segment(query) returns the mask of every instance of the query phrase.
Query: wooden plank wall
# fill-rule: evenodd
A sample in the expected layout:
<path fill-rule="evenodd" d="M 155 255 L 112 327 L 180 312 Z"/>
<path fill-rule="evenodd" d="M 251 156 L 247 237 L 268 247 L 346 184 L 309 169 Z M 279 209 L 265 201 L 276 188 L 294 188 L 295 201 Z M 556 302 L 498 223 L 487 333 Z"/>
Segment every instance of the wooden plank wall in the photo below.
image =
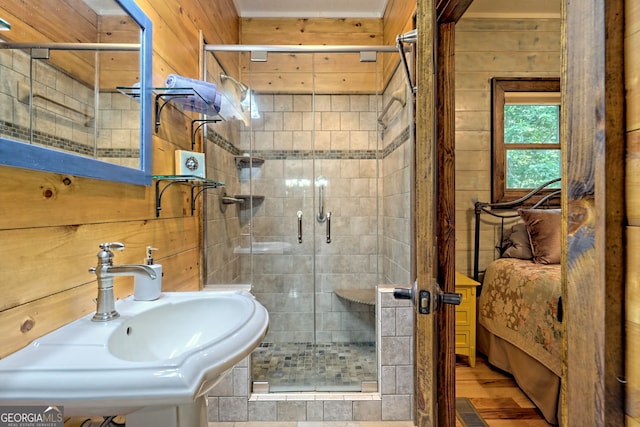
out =
<path fill-rule="evenodd" d="M 252 88 L 261 93 L 310 93 L 313 84 L 316 93 L 373 93 L 383 90 L 399 62 L 399 55 L 394 52 L 381 55 L 383 77 L 375 77 L 380 65 L 373 63 L 360 63 L 358 54 L 345 55 L 341 54 L 269 54 L 269 61 L 264 63 L 250 62 L 249 54 L 240 54 L 242 71 L 241 80 L 251 82 Z M 384 17 L 380 19 L 311 18 L 307 19 L 281 18 L 246 18 L 241 20 L 241 43 L 247 45 L 388 45 L 395 46 L 397 35 L 412 29 L 416 3 L 409 0 L 391 0 L 387 6 Z M 315 82 L 312 75 L 315 69 Z"/>
<path fill-rule="evenodd" d="M 116 254 L 116 263 L 139 263 L 143 261 L 146 245 L 160 248 L 155 259 L 164 266 L 164 291 L 193 290 L 200 288 L 201 243 L 200 214 L 191 216 L 188 188 L 176 184 L 163 195 L 162 216 L 156 220 L 154 206 L 154 188 L 114 183 L 70 176 L 5 167 L 0 167 L 0 259 L 0 333 L 3 338 L 0 344 L 0 358 L 12 353 L 38 337 L 95 310 L 96 277 L 87 272 L 88 268 L 95 265 L 99 242 L 122 241 L 128 246 L 124 251 Z M 153 84 L 162 84 L 169 73 L 177 73 L 191 77 L 199 77 L 200 29 L 206 39 L 216 43 L 238 43 L 238 20 L 232 0 L 209 1 L 197 0 L 137 0 L 140 6 L 154 23 Z M 173 173 L 173 153 L 175 149 L 190 149 L 189 126 L 183 115 L 166 108 L 159 132 L 153 136 L 153 174 Z M 119 298 L 130 294 L 132 289 L 131 278 L 116 278 L 116 292 Z"/>
<path fill-rule="evenodd" d="M 29 7 L 25 1 L 0 0 L 0 16 L 11 23 L 12 29 L 1 35 L 3 39 L 12 42 L 78 42 L 93 43 L 97 42 L 98 30 L 98 17 L 94 12 L 80 1 L 67 3 L 40 2 L 36 7 Z M 52 62 L 62 70 L 93 86 L 94 76 L 94 59 L 85 53 L 75 54 L 65 52 L 52 56 Z M 63 22 L 50 18 L 56 16 L 66 16 L 74 25 L 66 27 Z"/>
<path fill-rule="evenodd" d="M 277 54 L 269 53 L 269 62 L 250 62 L 248 53 L 241 55 L 241 79 L 250 83 L 253 89 L 260 93 L 310 93 L 314 90 L 318 93 L 374 93 L 382 90 L 382 80 L 376 77 L 377 63 L 359 63 L 359 56 L 355 54 L 316 53 L 312 54 Z M 355 19 L 321 18 L 298 19 L 292 18 L 243 18 L 241 22 L 241 34 L 242 44 L 255 45 L 378 45 L 383 44 L 382 29 L 382 19 Z"/>
<path fill-rule="evenodd" d="M 3 34 L 3 38 L 16 42 L 63 42 L 67 43 L 82 42 L 93 43 L 98 41 L 98 16 L 82 0 L 67 0 L 40 2 L 33 2 L 26 0 L 1 0 L 0 5 L 0 10 L 4 19 L 12 24 L 11 30 Z"/>
<path fill-rule="evenodd" d="M 125 16 L 99 16 L 81 0 L 66 0 L 39 2 L 0 0 L 0 15 L 11 23 L 12 30 L 1 34 L 7 41 L 24 42 L 107 43 L 139 43 L 139 28 L 133 20 Z M 115 86 L 131 84 L 139 80 L 139 56 L 132 53 L 105 52 L 100 55 L 101 65 L 100 90 L 115 91 Z M 95 57 L 93 53 L 60 51 L 51 56 L 50 63 L 93 88 L 95 75 Z"/>
<path fill-rule="evenodd" d="M 463 17 L 456 25 L 456 104 L 456 263 L 457 271 L 469 274 L 473 271 L 474 217 L 474 201 L 491 201 L 491 77 L 559 77 L 561 69 L 561 19 L 488 19 Z M 494 247 L 499 240 L 499 236 L 488 221 L 482 223 L 481 238 L 480 267 L 481 272 L 496 255 Z"/>
<path fill-rule="evenodd" d="M 139 67 L 140 57 L 137 53 L 101 52 L 99 60 L 100 77 L 99 86 L 102 91 L 114 91 L 117 86 L 130 85 L 139 81 Z M 140 39 L 140 35 L 139 28 L 133 20 L 127 17 L 117 16 L 105 16 L 98 19 L 98 39 L 100 43 L 139 43 Z"/>
<path fill-rule="evenodd" d="M 630 0 L 626 0 L 625 5 L 625 75 L 626 97 L 626 170 L 627 228 L 626 313 L 626 377 L 627 381 L 626 394 L 626 426 L 633 427 L 640 427 L 640 366 L 637 362 L 640 351 L 640 49 L 640 3 Z"/>
<path fill-rule="evenodd" d="M 417 5 L 417 1 L 399 0 L 389 0 L 385 12 L 383 20 L 383 45 L 396 45 L 396 37 L 409 31 L 415 28 L 414 20 L 416 13 Z M 383 64 L 385 81 L 391 76 L 400 62 L 399 54 L 394 53 L 386 53 L 382 55 L 383 57 Z"/>

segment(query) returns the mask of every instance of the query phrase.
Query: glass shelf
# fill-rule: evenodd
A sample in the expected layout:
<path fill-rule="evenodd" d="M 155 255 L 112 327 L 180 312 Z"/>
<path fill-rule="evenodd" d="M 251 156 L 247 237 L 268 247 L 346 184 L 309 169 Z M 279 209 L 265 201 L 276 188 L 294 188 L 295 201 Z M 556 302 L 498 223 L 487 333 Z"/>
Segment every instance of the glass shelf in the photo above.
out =
<path fill-rule="evenodd" d="M 219 113 L 219 109 L 216 109 L 214 105 L 205 99 L 202 95 L 192 88 L 154 88 L 155 98 L 155 129 L 157 133 L 160 124 L 160 121 L 162 109 L 173 100 L 180 99 L 196 99 L 191 103 L 194 108 L 185 110 L 197 113 L 203 114 L 210 117 L 206 121 L 214 122 L 218 122 L 223 120 Z M 165 102 L 161 104 L 159 101 L 161 99 Z M 184 103 L 181 108 L 184 110 Z"/>
<path fill-rule="evenodd" d="M 221 98 L 219 108 L 216 107 L 193 88 L 187 87 L 151 87 L 154 94 L 155 108 L 155 131 L 157 132 L 161 122 L 161 113 L 164 107 L 173 100 L 182 99 L 186 100 L 191 98 L 196 100 L 191 102 L 193 108 L 189 108 L 184 110 L 206 115 L 208 119 L 202 120 L 194 120 L 207 123 L 214 122 L 227 121 L 231 119 L 236 119 L 244 121 L 245 125 L 249 126 L 249 121 L 248 112 L 244 110 L 241 105 L 237 105 L 222 91 L 218 92 Z M 124 95 L 137 99 L 140 97 L 140 88 L 133 86 L 127 87 L 123 86 L 119 86 L 115 88 Z M 178 107 L 184 109 L 184 105 Z M 193 123 L 192 125 L 192 134 L 193 132 Z"/>
<path fill-rule="evenodd" d="M 234 198 L 246 201 L 253 200 L 257 202 L 261 201 L 265 199 L 265 195 L 255 195 L 241 194 L 237 194 L 233 196 Z"/>
<path fill-rule="evenodd" d="M 136 100 L 140 98 L 140 87 L 134 86 L 118 86 L 117 85 L 116 90 L 125 95 L 132 98 L 136 99 Z"/>
<path fill-rule="evenodd" d="M 187 87 L 170 88 L 166 87 L 153 87 L 152 92 L 154 93 L 155 109 L 155 132 L 157 132 L 161 122 L 161 113 L 164 107 L 172 101 L 179 99 L 187 100 L 191 99 L 192 108 L 185 110 L 210 116 L 207 120 L 209 122 L 218 122 L 223 120 L 215 106 L 194 89 Z M 140 88 L 135 86 L 129 87 L 120 86 L 115 88 L 123 94 L 137 100 L 140 96 Z M 184 110 L 184 105 L 180 106 Z M 160 100 L 164 100 L 161 104 Z"/>
<path fill-rule="evenodd" d="M 188 87 L 152 87 L 151 91 L 157 95 L 162 95 L 180 97 L 195 97 L 204 102 L 203 109 L 207 112 L 203 112 L 203 114 L 207 114 L 211 113 L 213 115 L 218 113 L 214 106 L 209 102 L 199 93 L 195 89 Z M 140 88 L 136 86 L 117 86 L 116 89 L 123 94 L 132 98 L 136 99 L 140 97 Z"/>
<path fill-rule="evenodd" d="M 193 175 L 153 175 L 152 177 L 153 179 L 169 181 L 192 182 L 196 182 L 215 185 L 219 186 L 223 186 L 226 184 L 223 182 L 209 179 Z"/>
<path fill-rule="evenodd" d="M 205 119 L 195 119 L 191 120 L 191 137 L 192 149 L 195 145 L 195 136 L 198 130 L 208 123 L 215 123 L 235 119 L 243 121 L 249 127 L 249 112 L 245 111 L 242 105 L 237 105 L 226 95 L 224 91 L 216 92 L 220 94 L 220 106 L 216 107 L 193 88 L 187 87 L 178 88 L 160 87 L 152 87 L 151 89 L 154 94 L 155 118 L 155 131 L 157 134 L 161 121 L 161 113 L 164 107 L 172 101 L 178 99 L 196 99 L 191 101 L 192 107 L 185 109 L 184 104 L 177 106 L 183 110 L 205 115 Z M 140 96 L 140 88 L 135 86 L 119 86 L 115 88 L 123 94 L 137 100 Z M 164 102 L 160 102 L 161 98 Z"/>
<path fill-rule="evenodd" d="M 259 166 L 263 164 L 265 160 L 263 158 L 252 156 L 235 156 L 236 168 L 244 168 L 255 167 Z"/>
<path fill-rule="evenodd" d="M 207 189 L 220 187 L 226 184 L 223 182 L 217 181 L 192 175 L 155 175 L 151 177 L 156 180 L 155 190 L 156 204 L 156 217 L 160 217 L 162 198 L 163 194 L 169 187 L 175 184 L 186 184 L 191 186 L 191 214 L 194 214 L 196 207 L 196 201 L 198 196 Z M 166 182 L 163 188 L 161 188 L 161 182 Z"/>

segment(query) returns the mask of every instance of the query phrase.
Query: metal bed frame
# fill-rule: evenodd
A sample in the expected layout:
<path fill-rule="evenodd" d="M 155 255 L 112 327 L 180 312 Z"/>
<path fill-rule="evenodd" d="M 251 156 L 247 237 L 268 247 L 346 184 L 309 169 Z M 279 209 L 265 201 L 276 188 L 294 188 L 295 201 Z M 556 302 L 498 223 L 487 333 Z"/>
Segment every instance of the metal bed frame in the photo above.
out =
<path fill-rule="evenodd" d="M 545 182 L 517 200 L 506 202 L 495 203 L 476 201 L 474 205 L 475 218 L 474 251 L 474 280 L 479 281 L 479 260 L 480 238 L 480 215 L 483 212 L 495 217 L 500 218 L 501 229 L 500 234 L 500 242 L 503 241 L 505 220 L 519 217 L 518 213 L 511 212 L 516 208 L 523 206 L 530 208 L 549 208 L 556 207 L 558 204 L 552 204 L 552 200 L 559 198 L 561 191 L 559 188 L 546 194 L 537 201 L 529 205 L 525 203 L 543 191 L 550 190 L 550 186 L 561 181 L 561 177 L 552 180 Z M 501 250 L 501 246 L 496 246 L 496 249 Z"/>

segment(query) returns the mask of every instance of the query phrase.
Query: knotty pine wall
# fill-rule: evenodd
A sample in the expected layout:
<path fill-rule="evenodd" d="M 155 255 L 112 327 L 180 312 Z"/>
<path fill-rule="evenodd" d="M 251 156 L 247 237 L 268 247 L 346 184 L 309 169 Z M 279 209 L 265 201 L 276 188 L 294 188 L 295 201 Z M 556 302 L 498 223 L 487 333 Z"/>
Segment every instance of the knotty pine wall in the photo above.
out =
<path fill-rule="evenodd" d="M 74 43 L 78 42 L 89 43 L 139 43 L 139 27 L 132 19 L 122 16 L 99 16 L 81 0 L 51 1 L 32 4 L 32 2 L 9 0 L 0 0 L 0 15 L 13 25 L 11 30 L 2 34 L 3 40 L 14 42 L 57 42 Z M 133 83 L 139 79 L 139 64 L 137 60 L 131 60 L 132 54 L 113 52 L 100 52 L 101 72 L 100 89 L 114 91 L 116 86 Z M 95 56 L 93 52 L 70 51 L 60 51 L 50 57 L 49 62 L 61 70 L 90 86 L 94 86 L 95 74 Z"/>
<path fill-rule="evenodd" d="M 637 48 L 640 44 L 640 3 L 630 0 L 626 0 L 625 5 L 625 83 L 627 96 L 626 103 L 627 110 L 626 125 L 627 163 L 626 167 L 627 209 L 627 241 L 626 302 L 627 306 L 626 323 L 627 338 L 626 347 L 626 361 L 627 397 L 626 402 L 627 426 L 640 426 L 640 366 L 637 361 L 640 353 L 640 52 Z"/>
<path fill-rule="evenodd" d="M 309 93 L 312 89 L 321 94 L 358 93 L 362 94 L 380 92 L 383 86 L 383 79 L 376 79 L 376 64 L 354 64 L 349 61 L 358 61 L 358 56 L 327 53 L 300 54 L 294 53 L 281 54 L 269 53 L 269 62 L 250 62 L 249 53 L 241 55 L 242 80 L 251 82 L 252 88 L 259 93 Z M 293 40 L 302 45 L 383 45 L 383 30 L 382 19 L 343 19 L 321 18 L 306 19 L 258 18 L 246 18 L 241 20 L 241 39 L 243 44 L 254 45 L 288 45 Z"/>
<path fill-rule="evenodd" d="M 456 25 L 455 59 L 456 159 L 456 270 L 470 275 L 473 270 L 474 218 L 474 201 L 490 201 L 491 191 L 491 91 L 490 78 L 495 77 L 559 77 L 561 68 L 561 19 L 487 19 L 463 17 Z M 495 245 L 499 236 L 491 225 L 483 223 L 481 233 L 480 272 L 495 256 Z"/>
<path fill-rule="evenodd" d="M 316 93 L 351 94 L 380 92 L 384 90 L 400 60 L 397 52 L 378 55 L 383 67 L 383 78 L 376 79 L 376 66 L 372 63 L 365 72 L 366 64 L 359 63 L 355 66 L 349 63 L 356 55 L 349 55 L 349 60 L 345 55 L 325 53 L 309 55 L 291 54 L 269 54 L 270 60 L 264 63 L 255 62 L 250 64 L 249 54 L 240 55 L 242 80 L 251 81 L 253 89 L 260 93 L 308 93 L 313 84 Z M 408 0 L 390 0 L 382 19 L 356 19 L 314 18 L 310 19 L 280 18 L 241 18 L 241 43 L 248 45 L 287 45 L 291 44 L 306 45 L 396 45 L 396 36 L 413 28 L 413 18 L 417 2 Z M 295 73 L 295 78 L 288 77 L 287 73 Z M 311 71 L 315 71 L 315 82 Z"/>
<path fill-rule="evenodd" d="M 0 345 L 0 357 L 18 350 L 37 337 L 95 310 L 96 280 L 87 270 L 95 265 L 99 242 L 120 241 L 128 245 L 124 251 L 116 254 L 116 263 L 139 263 L 143 261 L 146 245 L 158 247 L 156 261 L 164 265 L 164 291 L 195 290 L 200 287 L 200 264 L 201 250 L 200 215 L 191 216 L 187 187 L 176 185 L 164 194 L 161 218 L 155 218 L 154 187 L 136 186 L 42 172 L 0 167 L 0 296 L 0 335 L 4 337 Z M 153 21 L 153 84 L 161 86 L 169 72 L 198 78 L 201 35 L 210 43 L 237 43 L 239 26 L 232 0 L 168 0 L 164 1 L 138 0 L 138 4 Z M 191 149 L 188 124 L 183 115 L 167 108 L 163 113 L 160 131 L 153 136 L 153 174 L 172 173 L 174 149 Z M 132 279 L 116 278 L 116 297 L 126 296 L 132 292 Z M 229 68 L 238 66 L 231 61 Z"/>

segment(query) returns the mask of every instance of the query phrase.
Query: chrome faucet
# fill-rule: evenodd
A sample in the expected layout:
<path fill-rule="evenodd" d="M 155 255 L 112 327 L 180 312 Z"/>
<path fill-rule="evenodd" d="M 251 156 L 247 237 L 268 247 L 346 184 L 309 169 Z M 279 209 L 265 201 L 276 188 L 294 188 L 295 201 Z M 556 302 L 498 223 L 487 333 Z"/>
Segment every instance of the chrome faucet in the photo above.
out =
<path fill-rule="evenodd" d="M 149 276 L 152 280 L 156 278 L 155 271 L 146 265 L 141 264 L 113 266 L 113 250 L 122 251 L 125 247 L 124 243 L 114 242 L 111 243 L 103 243 L 98 246 L 102 249 L 97 255 L 98 261 L 97 266 L 89 268 L 89 272 L 96 274 L 98 285 L 97 310 L 92 319 L 94 321 L 108 321 L 116 318 L 120 315 L 115 309 L 115 299 L 113 289 L 114 276 Z"/>

